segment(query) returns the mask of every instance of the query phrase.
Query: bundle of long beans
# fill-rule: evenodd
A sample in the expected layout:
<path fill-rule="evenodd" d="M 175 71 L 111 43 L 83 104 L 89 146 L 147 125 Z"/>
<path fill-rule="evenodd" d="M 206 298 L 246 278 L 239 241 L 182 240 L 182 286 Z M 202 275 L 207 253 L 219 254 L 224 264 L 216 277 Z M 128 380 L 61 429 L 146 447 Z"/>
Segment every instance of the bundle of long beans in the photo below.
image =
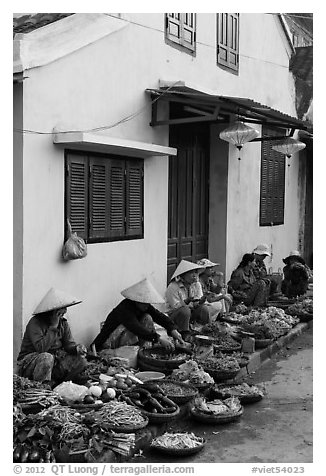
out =
<path fill-rule="evenodd" d="M 144 418 L 140 411 L 136 408 L 124 402 L 119 402 L 113 401 L 105 404 L 103 406 L 100 410 L 94 412 L 95 420 L 114 425 L 115 426 L 133 426 L 138 424 L 144 422 Z"/>
<path fill-rule="evenodd" d="M 35 404 L 39 404 L 40 406 L 47 407 L 53 405 L 59 404 L 59 395 L 52 391 L 45 388 L 28 388 L 22 391 L 20 395 L 17 397 L 17 401 L 22 404 L 26 404 L 30 405 Z"/>
<path fill-rule="evenodd" d="M 63 424 L 67 423 L 76 424 L 81 422 L 81 415 L 71 408 L 67 406 L 63 406 L 58 404 L 50 407 L 41 411 L 39 415 L 44 418 L 48 418 L 59 423 Z"/>
<path fill-rule="evenodd" d="M 198 437 L 193 433 L 172 433 L 166 432 L 160 436 L 153 439 L 150 446 L 156 446 L 162 448 L 170 448 L 177 449 L 194 448 L 203 444 L 204 439 L 200 437 Z"/>

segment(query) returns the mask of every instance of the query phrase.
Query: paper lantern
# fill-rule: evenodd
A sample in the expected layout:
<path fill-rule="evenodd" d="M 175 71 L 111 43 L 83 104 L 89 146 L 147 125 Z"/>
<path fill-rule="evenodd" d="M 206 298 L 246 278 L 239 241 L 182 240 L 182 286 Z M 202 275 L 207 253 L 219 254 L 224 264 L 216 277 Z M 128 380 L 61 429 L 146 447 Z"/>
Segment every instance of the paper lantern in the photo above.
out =
<path fill-rule="evenodd" d="M 291 137 L 289 137 L 284 140 L 285 141 L 279 142 L 273 146 L 272 145 L 272 149 L 287 156 L 289 159 L 293 154 L 298 152 L 306 147 L 306 144 L 298 140 Z"/>

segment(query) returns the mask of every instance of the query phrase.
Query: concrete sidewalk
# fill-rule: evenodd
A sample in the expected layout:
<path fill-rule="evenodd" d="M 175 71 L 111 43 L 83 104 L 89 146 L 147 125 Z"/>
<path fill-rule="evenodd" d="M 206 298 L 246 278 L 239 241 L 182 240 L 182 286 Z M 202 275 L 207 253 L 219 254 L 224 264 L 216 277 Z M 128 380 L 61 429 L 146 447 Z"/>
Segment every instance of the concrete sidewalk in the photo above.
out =
<path fill-rule="evenodd" d="M 265 348 L 257 350 L 250 355 L 248 364 L 242 368 L 233 381 L 237 382 L 243 379 L 260 368 L 262 364 L 281 349 L 285 347 L 298 336 L 303 333 L 307 329 L 312 327 L 313 321 L 306 323 L 299 323 L 285 335 L 281 337 Z M 167 423 L 162 425 L 149 425 L 144 429 L 136 433 L 136 442 L 135 447 L 132 453 L 129 457 L 121 458 L 112 451 L 108 450 L 105 455 L 105 462 L 125 462 L 129 460 L 141 450 L 147 447 L 153 438 L 165 432 L 168 425 Z M 180 407 L 180 412 L 178 419 L 184 418 L 188 413 L 189 409 L 189 405 L 187 404 Z"/>

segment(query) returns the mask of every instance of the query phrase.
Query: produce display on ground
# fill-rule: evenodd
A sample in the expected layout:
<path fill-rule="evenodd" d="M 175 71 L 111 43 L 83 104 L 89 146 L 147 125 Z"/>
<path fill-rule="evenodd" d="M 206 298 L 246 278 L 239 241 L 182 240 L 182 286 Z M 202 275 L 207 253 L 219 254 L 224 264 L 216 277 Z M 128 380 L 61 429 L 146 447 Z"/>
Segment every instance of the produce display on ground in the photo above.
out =
<path fill-rule="evenodd" d="M 180 365 L 178 369 L 174 369 L 170 377 L 172 379 L 183 382 L 188 382 L 196 386 L 196 385 L 213 384 L 215 380 L 206 372 L 203 369 L 196 361 L 192 360 L 188 360 L 188 361 Z"/>
<path fill-rule="evenodd" d="M 293 316 L 301 316 L 307 314 L 313 314 L 313 299 L 309 298 L 306 298 L 302 300 L 299 300 L 295 303 L 291 305 L 287 308 L 287 313 Z"/>
<path fill-rule="evenodd" d="M 231 397 L 224 400 L 215 399 L 211 401 L 207 401 L 205 397 L 199 397 L 194 400 L 193 408 L 198 412 L 215 416 L 217 415 L 222 416 L 227 416 L 231 414 L 235 414 L 239 412 L 242 408 L 240 401 L 237 397 Z"/>
<path fill-rule="evenodd" d="M 211 357 L 206 358 L 205 360 L 201 360 L 201 364 L 205 369 L 215 371 L 239 371 L 240 367 L 237 359 L 227 354 L 220 353 L 219 355 L 215 355 Z"/>
<path fill-rule="evenodd" d="M 150 445 L 160 448 L 169 448 L 178 449 L 195 448 L 200 446 L 204 443 L 204 439 L 195 435 L 194 433 L 182 432 L 184 433 L 172 433 L 166 432 L 160 436 L 153 439 Z"/>
<path fill-rule="evenodd" d="M 243 383 L 227 385 L 229 384 L 218 384 L 212 388 L 212 393 L 220 394 L 220 398 L 236 397 L 240 399 L 244 397 L 258 397 L 263 398 L 264 394 L 263 390 L 257 386 L 251 385 L 245 382 L 241 382 Z"/>
<path fill-rule="evenodd" d="M 137 386 L 129 392 L 123 392 L 120 398 L 130 405 L 133 405 L 139 409 L 138 411 L 143 411 L 152 414 L 169 414 L 174 413 L 178 410 L 178 405 L 170 399 L 168 398 L 161 385 L 161 382 L 159 385 L 153 382 L 145 382 L 142 386 Z"/>

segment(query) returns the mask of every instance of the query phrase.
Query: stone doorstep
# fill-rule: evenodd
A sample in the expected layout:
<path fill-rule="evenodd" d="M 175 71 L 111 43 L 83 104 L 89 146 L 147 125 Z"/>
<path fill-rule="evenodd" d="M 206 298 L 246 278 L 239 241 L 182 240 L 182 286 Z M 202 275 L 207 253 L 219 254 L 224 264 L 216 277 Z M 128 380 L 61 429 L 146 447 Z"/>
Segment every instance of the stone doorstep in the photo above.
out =
<path fill-rule="evenodd" d="M 262 365 L 264 361 L 268 360 L 274 354 L 293 340 L 308 328 L 312 327 L 313 321 L 297 324 L 288 334 L 284 335 L 267 347 L 259 350 L 250 355 L 250 359 L 246 367 L 243 367 L 237 375 L 231 382 L 236 382 L 242 379 L 258 369 Z M 136 433 L 135 447 L 129 456 L 123 457 L 116 454 L 109 449 L 106 453 L 105 462 L 118 463 L 129 461 L 131 458 L 141 450 L 149 446 L 152 439 L 164 433 L 166 429 L 166 424 L 158 425 L 150 424 L 145 428 Z M 183 418 L 188 411 L 188 405 L 181 405 L 178 419 Z M 141 458 L 139 458 L 139 463 L 142 463 Z"/>

